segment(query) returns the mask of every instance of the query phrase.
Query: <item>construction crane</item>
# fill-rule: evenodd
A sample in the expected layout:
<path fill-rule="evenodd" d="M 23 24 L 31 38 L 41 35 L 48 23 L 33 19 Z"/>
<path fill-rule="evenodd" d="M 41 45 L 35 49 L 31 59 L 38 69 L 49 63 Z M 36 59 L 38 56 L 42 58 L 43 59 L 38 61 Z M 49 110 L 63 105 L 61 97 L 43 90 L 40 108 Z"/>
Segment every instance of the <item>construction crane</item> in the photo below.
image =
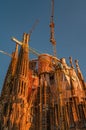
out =
<path fill-rule="evenodd" d="M 31 47 L 29 49 L 30 52 L 38 57 L 40 54 L 41 53 L 37 52 L 37 50 L 36 50 Z M 10 57 L 12 57 L 12 55 L 2 50 L 0 50 L 0 53 L 4 54 Z"/>
<path fill-rule="evenodd" d="M 31 36 L 32 33 L 39 21 L 40 20 L 36 20 L 31 29 L 29 32 L 29 36 Z M 39 56 L 40 53 L 38 52 L 34 49 L 30 47 L 29 46 L 29 51 L 37 56 Z M 11 38 L 12 40 L 13 41 L 20 45 L 21 47 L 23 43 L 18 40 L 14 37 Z"/>
<path fill-rule="evenodd" d="M 54 37 L 54 26 L 55 28 L 54 19 L 54 0 L 50 1 L 52 2 L 51 5 L 51 12 L 50 25 L 50 42 L 52 43 L 53 47 L 53 51 L 55 58 L 56 56 L 56 41 Z"/>
<path fill-rule="evenodd" d="M 36 50 L 31 47 L 29 47 L 29 51 L 34 54 L 38 57 L 40 54 L 40 53 L 36 51 Z M 29 32 L 30 37 L 32 33 L 39 21 L 40 20 L 36 20 L 31 29 Z M 11 40 L 15 42 L 19 45 L 22 46 L 23 43 L 18 40 L 14 37 L 12 37 Z M 0 53 L 2 53 L 9 56 L 10 57 L 12 57 L 12 55 L 4 51 L 0 50 Z"/>
<path fill-rule="evenodd" d="M 4 51 L 0 50 L 0 53 L 2 53 L 10 57 L 12 57 L 12 55 Z"/>
<path fill-rule="evenodd" d="M 29 50 L 30 52 L 38 57 L 40 54 L 39 52 L 31 47 L 29 47 Z M 12 37 L 11 39 L 19 45 L 22 46 L 23 43 L 16 39 L 17 38 Z M 0 50 L 0 53 L 4 54 L 10 57 L 12 57 L 12 55 L 2 50 Z"/>
<path fill-rule="evenodd" d="M 38 57 L 40 54 L 40 53 L 36 51 L 36 50 L 31 47 L 29 47 L 29 51 L 34 54 Z M 15 42 L 21 46 L 22 46 L 23 43 L 18 40 L 14 37 L 12 37 L 11 40 Z"/>
<path fill-rule="evenodd" d="M 39 21 L 40 20 L 36 20 L 31 29 L 29 32 L 29 34 L 30 36 L 38 23 Z"/>

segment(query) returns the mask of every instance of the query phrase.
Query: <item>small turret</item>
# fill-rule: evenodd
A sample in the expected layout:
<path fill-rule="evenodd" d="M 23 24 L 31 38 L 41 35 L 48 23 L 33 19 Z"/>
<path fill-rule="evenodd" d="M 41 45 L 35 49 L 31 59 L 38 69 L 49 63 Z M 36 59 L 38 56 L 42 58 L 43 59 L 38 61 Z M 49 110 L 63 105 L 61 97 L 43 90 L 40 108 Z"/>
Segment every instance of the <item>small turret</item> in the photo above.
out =
<path fill-rule="evenodd" d="M 71 67 L 74 68 L 73 62 L 72 61 L 72 57 L 69 57 Z"/>

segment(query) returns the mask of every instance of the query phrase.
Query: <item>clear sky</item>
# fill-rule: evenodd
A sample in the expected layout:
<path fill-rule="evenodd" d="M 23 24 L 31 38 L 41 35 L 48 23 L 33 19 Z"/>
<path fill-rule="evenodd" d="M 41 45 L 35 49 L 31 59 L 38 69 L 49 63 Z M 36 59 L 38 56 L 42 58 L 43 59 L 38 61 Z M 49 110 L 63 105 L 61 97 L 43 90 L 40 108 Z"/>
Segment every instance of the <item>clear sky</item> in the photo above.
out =
<path fill-rule="evenodd" d="M 50 20 L 51 4 L 51 0 L 0 0 L 0 50 L 3 50 L 11 54 L 14 51 L 15 47 L 15 43 L 11 41 L 11 37 L 13 36 L 17 38 L 18 40 L 22 40 L 22 36 L 23 32 L 29 33 L 34 23 L 37 19 L 39 19 L 39 23 L 38 24 L 31 35 L 30 46 L 36 49 L 41 53 L 47 53 L 52 54 L 53 52 L 51 43 L 49 42 L 50 34 L 50 30 L 49 26 Z M 58 58 L 60 58 L 65 57 L 67 60 L 68 65 L 69 63 L 69 59 L 68 61 L 69 56 L 73 56 L 73 60 L 77 59 L 79 60 L 79 64 L 85 79 L 86 81 L 86 57 L 85 59 L 86 53 L 86 4 L 86 0 L 54 0 L 55 4 L 54 12 L 55 26 L 55 36 L 57 43 L 57 54 Z M 8 66 L 10 62 L 10 57 L 7 56 L 0 53 L 0 90 L 1 90 L 3 82 Z"/>

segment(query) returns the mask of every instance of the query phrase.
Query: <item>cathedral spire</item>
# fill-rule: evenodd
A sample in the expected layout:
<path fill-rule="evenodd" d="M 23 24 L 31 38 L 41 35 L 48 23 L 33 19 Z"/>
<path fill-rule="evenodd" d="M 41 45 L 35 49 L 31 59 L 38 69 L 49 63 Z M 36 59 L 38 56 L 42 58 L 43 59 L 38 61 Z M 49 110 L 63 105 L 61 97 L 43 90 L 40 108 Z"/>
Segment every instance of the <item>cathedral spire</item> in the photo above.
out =
<path fill-rule="evenodd" d="M 13 110 L 10 116 L 10 123 L 12 120 L 12 125 L 10 129 L 26 130 L 26 123 L 27 115 L 26 111 L 23 110 L 28 108 L 27 97 L 28 99 L 28 94 L 29 80 L 28 76 L 29 66 L 29 61 L 28 57 L 29 53 L 29 49 L 28 45 L 29 39 L 29 35 L 25 33 L 24 32 L 23 39 L 21 45 L 21 46 L 18 58 L 17 67 L 16 69 L 14 83 L 13 88 L 12 92 L 13 90 L 13 102 L 14 102 L 12 106 L 13 108 Z M 23 103 L 21 104 L 25 107 L 22 108 L 19 103 Z M 22 117 L 20 111 L 22 111 L 22 115 L 23 115 Z M 15 118 L 11 119 L 11 116 Z M 15 110 L 16 112 L 16 113 L 14 112 Z M 19 120 L 21 121 L 19 122 L 18 122 Z M 18 117 L 16 116 L 19 115 Z M 21 118 L 21 120 L 19 119 Z"/>
<path fill-rule="evenodd" d="M 15 76 L 16 67 L 18 56 L 18 46 L 16 43 L 16 48 L 14 52 L 12 54 L 11 62 L 10 62 L 7 73 L 5 79 L 3 87 L 1 94 L 2 95 L 8 95 L 6 96 L 7 98 L 10 93 L 10 91 L 13 86 L 12 83 L 13 85 L 14 74 Z"/>
<path fill-rule="evenodd" d="M 84 91 L 85 89 L 85 96 L 86 94 L 86 85 L 81 71 L 78 63 L 78 60 L 75 60 L 76 68 L 78 77 L 80 81 L 81 85 L 83 89 Z"/>

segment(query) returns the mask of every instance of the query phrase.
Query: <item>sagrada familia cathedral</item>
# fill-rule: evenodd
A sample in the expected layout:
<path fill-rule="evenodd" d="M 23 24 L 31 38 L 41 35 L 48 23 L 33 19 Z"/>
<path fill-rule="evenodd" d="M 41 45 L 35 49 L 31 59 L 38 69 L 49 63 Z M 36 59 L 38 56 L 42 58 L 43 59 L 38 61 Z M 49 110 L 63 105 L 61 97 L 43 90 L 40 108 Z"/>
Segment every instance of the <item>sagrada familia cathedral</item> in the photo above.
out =
<path fill-rule="evenodd" d="M 75 60 L 75 66 L 74 66 L 72 61 L 72 57 L 69 57 L 70 65 L 67 64 L 65 58 L 60 59 L 54 55 L 47 54 L 39 54 L 33 49 L 29 47 L 30 35 L 31 34 L 24 33 L 21 41 L 19 41 L 15 38 L 11 39 L 16 43 L 15 51 L 12 54 L 10 63 L 7 72 L 2 89 L 0 97 L 0 130 L 86 130 L 86 84 L 85 82 L 77 60 Z M 51 31 L 51 35 L 50 40 L 53 46 L 55 47 L 56 43 L 55 39 L 54 38 L 54 23 L 52 18 L 51 20 L 50 27 Z M 37 55 L 37 59 L 30 59 L 29 56 L 30 51 L 36 55 Z M 20 46 L 20 49 L 18 49 L 18 46 Z M 55 55 L 55 48 L 54 49 L 54 53 Z"/>

